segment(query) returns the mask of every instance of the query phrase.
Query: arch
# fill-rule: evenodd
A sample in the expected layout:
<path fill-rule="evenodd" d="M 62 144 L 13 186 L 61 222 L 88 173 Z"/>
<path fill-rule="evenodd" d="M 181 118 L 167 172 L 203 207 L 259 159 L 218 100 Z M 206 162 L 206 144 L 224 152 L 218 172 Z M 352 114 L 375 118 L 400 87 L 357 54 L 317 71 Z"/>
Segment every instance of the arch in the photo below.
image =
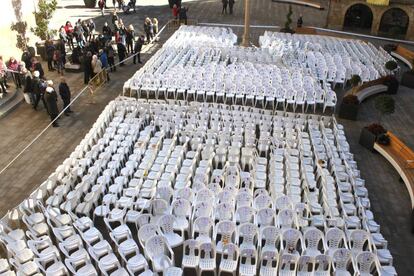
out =
<path fill-rule="evenodd" d="M 359 3 L 353 5 L 348 8 L 345 14 L 343 28 L 346 29 L 352 29 L 352 31 L 362 32 L 366 32 L 370 33 L 373 19 L 373 15 L 372 10 L 368 6 L 364 4 Z"/>
<path fill-rule="evenodd" d="M 396 38 L 405 38 L 408 29 L 409 21 L 409 17 L 407 13 L 403 9 L 399 8 L 391 8 L 384 12 L 381 18 L 378 34 L 381 35 Z"/>

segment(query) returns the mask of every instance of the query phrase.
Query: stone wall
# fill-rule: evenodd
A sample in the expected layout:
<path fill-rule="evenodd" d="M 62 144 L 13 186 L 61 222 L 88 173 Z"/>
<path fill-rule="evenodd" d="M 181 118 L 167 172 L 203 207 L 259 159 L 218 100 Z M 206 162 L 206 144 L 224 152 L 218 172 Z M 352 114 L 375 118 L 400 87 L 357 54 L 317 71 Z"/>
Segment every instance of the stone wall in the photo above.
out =
<path fill-rule="evenodd" d="M 373 16 L 371 31 L 371 35 L 378 35 L 378 32 L 382 16 L 386 11 L 392 8 L 399 8 L 405 11 L 409 17 L 409 23 L 405 39 L 410 40 L 414 40 L 414 6 L 402 3 L 391 2 L 389 6 L 380 6 L 368 5 L 365 1 L 345 0 L 335 0 L 330 2 L 330 7 L 328 17 L 328 27 L 333 29 L 342 30 L 346 12 L 352 5 L 357 4 L 363 4 L 367 6 L 371 9 Z"/>

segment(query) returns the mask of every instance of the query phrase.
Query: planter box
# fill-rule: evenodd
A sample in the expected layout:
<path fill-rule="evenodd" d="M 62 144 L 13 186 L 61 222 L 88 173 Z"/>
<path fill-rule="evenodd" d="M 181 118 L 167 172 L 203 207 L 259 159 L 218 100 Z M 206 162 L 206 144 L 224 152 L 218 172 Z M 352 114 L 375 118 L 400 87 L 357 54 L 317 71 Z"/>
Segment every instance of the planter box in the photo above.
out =
<path fill-rule="evenodd" d="M 361 132 L 359 142 L 359 144 L 368 149 L 372 151 L 374 151 L 374 144 L 377 138 L 376 135 L 375 135 L 369 131 L 366 127 L 364 127 Z"/>
<path fill-rule="evenodd" d="M 398 88 L 399 88 L 399 84 L 398 80 L 394 77 L 391 77 L 391 78 L 384 81 L 384 84 L 388 87 L 387 94 L 397 94 Z"/>
<path fill-rule="evenodd" d="M 90 8 L 95 8 L 97 1 L 98 0 L 84 0 L 85 7 Z"/>
<path fill-rule="evenodd" d="M 410 88 L 414 88 L 414 73 L 412 72 L 408 71 L 404 73 L 402 77 L 401 84 Z"/>
<path fill-rule="evenodd" d="M 340 106 L 339 113 L 340 114 L 338 114 L 340 118 L 350 120 L 357 120 L 358 111 L 359 109 L 359 105 L 354 104 L 350 104 L 344 103 L 342 102 Z"/>

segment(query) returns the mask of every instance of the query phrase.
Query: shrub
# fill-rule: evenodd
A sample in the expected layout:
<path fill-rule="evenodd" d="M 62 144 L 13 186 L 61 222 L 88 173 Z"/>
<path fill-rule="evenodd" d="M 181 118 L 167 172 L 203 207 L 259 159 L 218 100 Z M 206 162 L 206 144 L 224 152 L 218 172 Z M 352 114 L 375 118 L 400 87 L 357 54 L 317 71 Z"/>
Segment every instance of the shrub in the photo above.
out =
<path fill-rule="evenodd" d="M 291 25 L 292 21 L 291 17 L 293 13 L 291 5 L 289 5 L 289 9 L 287 15 L 286 14 L 286 19 L 285 26 L 284 26 L 286 30 L 290 30 L 291 29 Z"/>
<path fill-rule="evenodd" d="M 385 68 L 390 71 L 395 71 L 393 70 L 397 69 L 398 65 L 394 60 L 389 60 L 391 61 L 387 61 L 385 64 Z"/>
<path fill-rule="evenodd" d="M 55 30 L 49 29 L 49 23 L 54 13 L 57 8 L 57 0 L 39 0 L 38 2 L 36 11 L 34 13 L 35 18 L 36 26 L 35 28 L 31 28 L 31 31 L 42 40 L 46 40 L 50 38 L 58 32 Z"/>
<path fill-rule="evenodd" d="M 346 95 L 343 99 L 343 103 L 346 104 L 353 104 L 358 105 L 359 103 L 358 97 L 354 95 L 350 94 L 351 95 Z"/>
<path fill-rule="evenodd" d="M 387 133 L 386 132 L 385 128 L 382 125 L 374 123 L 367 126 L 368 131 L 369 131 L 373 134 L 377 136 L 381 134 Z"/>
<path fill-rule="evenodd" d="M 383 133 L 384 134 L 380 134 L 377 139 L 377 142 L 382 145 L 388 145 L 390 142 L 390 138 L 387 134 Z"/>
<path fill-rule="evenodd" d="M 375 108 L 377 109 L 380 114 L 380 118 L 379 122 L 381 122 L 382 116 L 394 113 L 395 109 L 395 103 L 394 99 L 390 96 L 386 95 L 379 95 L 375 100 Z"/>
<path fill-rule="evenodd" d="M 361 82 L 361 77 L 358 75 L 352 75 L 352 76 L 350 80 L 351 86 L 354 87 L 358 86 Z"/>

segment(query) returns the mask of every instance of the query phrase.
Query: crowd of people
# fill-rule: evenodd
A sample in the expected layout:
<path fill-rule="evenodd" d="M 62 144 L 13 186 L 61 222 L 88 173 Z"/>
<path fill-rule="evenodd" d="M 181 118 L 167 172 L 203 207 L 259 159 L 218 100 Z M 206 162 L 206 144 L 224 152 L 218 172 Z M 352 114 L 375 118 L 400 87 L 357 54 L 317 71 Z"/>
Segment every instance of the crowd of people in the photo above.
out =
<path fill-rule="evenodd" d="M 223 6 L 222 10 L 222 14 L 227 14 L 227 8 L 229 8 L 229 14 L 233 14 L 233 9 L 235 2 L 235 0 L 222 0 L 222 4 Z"/>
<path fill-rule="evenodd" d="M 113 72 L 117 69 L 116 65 L 118 62 L 120 67 L 124 66 L 126 58 L 133 55 L 133 63 L 142 63 L 140 53 L 144 44 L 152 43 L 158 32 L 158 19 L 146 17 L 143 26 L 144 34 L 136 34 L 133 24 L 126 26 L 118 15 L 115 8 L 109 22 L 105 22 L 100 33 L 96 30 L 96 26 L 92 18 L 84 21 L 80 19 L 73 25 L 69 20 L 59 28 L 59 40 L 49 40 L 45 42 L 45 58 L 47 62 L 48 72 L 56 71 L 62 75 L 58 88 L 63 104 L 63 108 L 68 107 L 64 112 L 66 116 L 72 112 L 69 107 L 71 92 L 63 76 L 65 69 L 65 63 L 78 64 L 83 70 L 84 74 L 84 83 L 86 84 L 98 74 L 103 72 L 109 82 L 109 72 Z M 0 96 L 7 95 L 9 87 L 8 79 L 12 78 L 17 88 L 22 88 L 26 101 L 32 105 L 34 110 L 38 110 L 39 103 L 42 102 L 45 109 L 53 122 L 54 127 L 59 126 L 55 118 L 59 115 L 57 101 L 58 97 L 53 82 L 45 77 L 45 71 L 34 53 L 27 49 L 23 54 L 20 62 L 12 56 L 6 63 L 0 55 Z M 115 61 L 117 55 L 119 62 Z"/>

